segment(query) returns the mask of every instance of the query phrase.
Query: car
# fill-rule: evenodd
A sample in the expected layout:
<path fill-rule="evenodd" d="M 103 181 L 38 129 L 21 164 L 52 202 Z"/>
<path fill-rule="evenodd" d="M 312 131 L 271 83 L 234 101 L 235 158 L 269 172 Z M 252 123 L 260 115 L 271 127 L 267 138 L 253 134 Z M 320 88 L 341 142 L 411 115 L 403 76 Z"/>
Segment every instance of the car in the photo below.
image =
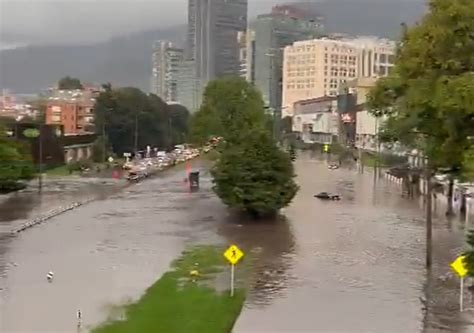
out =
<path fill-rule="evenodd" d="M 313 196 L 319 199 L 326 200 L 340 200 L 340 196 L 336 194 L 332 194 L 327 192 L 321 192 Z"/>

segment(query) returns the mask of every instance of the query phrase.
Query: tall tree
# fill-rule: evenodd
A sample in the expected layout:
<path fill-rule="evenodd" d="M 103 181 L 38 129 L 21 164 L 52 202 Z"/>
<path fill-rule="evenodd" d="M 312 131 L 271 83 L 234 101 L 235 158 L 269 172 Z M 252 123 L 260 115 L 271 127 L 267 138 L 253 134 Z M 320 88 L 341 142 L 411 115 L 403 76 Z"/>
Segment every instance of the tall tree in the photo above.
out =
<path fill-rule="evenodd" d="M 201 141 L 206 141 L 213 135 L 222 136 L 224 140 L 219 157 L 212 171 L 215 192 L 229 208 L 247 212 L 257 217 L 273 213 L 289 204 L 297 192 L 298 188 L 294 181 L 294 171 L 289 154 L 278 148 L 272 134 L 271 118 L 266 115 L 263 101 L 259 92 L 251 85 L 241 78 L 225 78 L 210 82 L 205 91 L 203 104 L 200 110 L 193 116 L 191 130 L 192 137 Z"/>
<path fill-rule="evenodd" d="M 129 87 L 114 89 L 108 84 L 103 86 L 103 90 L 96 100 L 95 111 L 95 126 L 98 133 L 105 133 L 107 140 L 115 153 L 120 154 L 135 151 L 135 144 L 139 150 L 145 149 L 147 145 L 164 149 L 175 143 L 176 136 L 172 134 L 178 131 L 184 131 L 182 122 L 177 121 L 173 122 L 168 105 L 157 96 L 152 94 L 148 95 L 136 88 Z M 179 130 L 176 127 L 181 126 Z"/>
<path fill-rule="evenodd" d="M 58 81 L 58 89 L 63 90 L 68 90 L 83 89 L 83 86 L 80 80 L 79 79 L 68 76 L 67 76 L 65 77 L 64 77 Z"/>
<path fill-rule="evenodd" d="M 182 105 L 177 104 L 168 105 L 168 113 L 170 133 L 170 139 L 172 145 L 185 142 L 188 135 L 189 129 L 190 113 L 188 109 Z"/>
<path fill-rule="evenodd" d="M 247 212 L 256 217 L 260 217 L 271 214 L 288 205 L 297 193 L 298 187 L 294 181 L 294 169 L 288 154 L 277 147 L 269 132 L 260 128 L 247 130 L 246 139 L 237 144 L 226 144 L 212 172 L 215 192 L 223 201 L 227 205 L 232 208 Z"/>
<path fill-rule="evenodd" d="M 470 0 L 430 0 L 429 11 L 419 24 L 405 30 L 400 45 L 395 67 L 389 77 L 380 80 L 369 96 L 369 105 L 375 115 L 388 118 L 385 127 L 385 137 L 419 149 L 428 160 L 426 168 L 426 177 L 428 181 L 427 206 L 427 267 L 431 266 L 432 228 L 431 224 L 432 176 L 440 170 L 447 172 L 451 177 L 465 166 L 465 154 L 471 146 L 470 138 L 474 133 L 474 56 L 474 2 Z"/>
<path fill-rule="evenodd" d="M 256 127 L 264 128 L 267 124 L 264 109 L 264 104 L 262 100 L 261 95 L 256 88 L 241 78 L 231 77 L 227 77 L 210 82 L 206 88 L 202 105 L 200 109 L 193 117 L 191 124 L 191 136 L 196 140 L 202 140 L 213 135 L 223 136 L 228 141 L 239 141 L 246 135 L 245 130 Z"/>

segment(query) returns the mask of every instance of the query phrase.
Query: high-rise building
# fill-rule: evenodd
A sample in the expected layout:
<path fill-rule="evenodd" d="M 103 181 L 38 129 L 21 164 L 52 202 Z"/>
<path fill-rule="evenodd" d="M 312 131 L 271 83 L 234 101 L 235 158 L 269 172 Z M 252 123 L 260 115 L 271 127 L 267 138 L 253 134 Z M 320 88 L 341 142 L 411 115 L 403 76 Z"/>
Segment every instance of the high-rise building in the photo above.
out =
<path fill-rule="evenodd" d="M 283 52 L 283 48 L 299 40 L 306 40 L 321 37 L 323 29 L 322 18 L 316 13 L 308 13 L 300 11 L 299 9 L 290 5 L 275 6 L 270 14 L 259 15 L 251 26 L 253 35 L 252 42 L 247 51 L 248 67 L 253 68 L 255 73 L 247 78 L 255 84 L 260 91 L 267 106 L 275 111 L 281 108 Z"/>
<path fill-rule="evenodd" d="M 325 96 L 337 96 L 339 90 L 347 81 L 362 77 L 375 77 L 384 76 L 388 74 L 393 64 L 396 45 L 392 41 L 371 38 L 339 39 L 332 39 L 322 38 L 318 39 L 296 42 L 292 45 L 285 48 L 284 55 L 283 78 L 283 93 L 282 102 L 284 110 L 283 116 L 292 115 L 294 103 L 298 101 Z"/>
<path fill-rule="evenodd" d="M 182 62 L 177 75 L 177 84 L 178 88 L 177 93 L 177 97 L 176 101 L 187 108 L 191 112 L 195 112 L 199 107 L 201 103 L 202 95 L 202 91 L 198 81 L 196 77 L 195 68 L 195 64 L 193 60 L 186 60 Z"/>
<path fill-rule="evenodd" d="M 157 95 L 165 101 L 168 102 L 172 102 L 177 100 L 177 76 L 181 63 L 183 60 L 183 50 L 174 46 L 173 43 L 165 41 L 159 41 L 154 44 L 152 60 L 152 69 L 151 92 Z"/>
<path fill-rule="evenodd" d="M 239 53 L 240 48 L 237 36 L 240 31 L 245 31 L 247 27 L 247 16 L 248 0 L 188 0 L 188 25 L 186 58 L 189 60 L 194 60 L 196 69 L 196 76 L 202 86 L 206 85 L 208 81 L 221 76 L 230 75 L 239 75 L 240 68 Z"/>

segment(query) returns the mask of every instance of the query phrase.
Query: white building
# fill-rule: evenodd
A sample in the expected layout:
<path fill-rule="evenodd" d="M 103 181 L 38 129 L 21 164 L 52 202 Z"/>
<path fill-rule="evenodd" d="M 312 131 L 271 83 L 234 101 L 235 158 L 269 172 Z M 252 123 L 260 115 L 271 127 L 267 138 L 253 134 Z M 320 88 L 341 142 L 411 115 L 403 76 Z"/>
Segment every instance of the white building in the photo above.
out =
<path fill-rule="evenodd" d="M 337 98 L 335 97 L 326 96 L 320 98 L 298 101 L 294 106 L 295 113 L 293 119 L 293 131 L 299 134 L 300 138 L 306 143 L 332 143 L 336 141 L 339 129 L 339 120 L 337 112 Z"/>
<path fill-rule="evenodd" d="M 393 66 L 396 44 L 388 40 L 364 37 L 350 39 L 346 38 L 336 39 L 323 38 L 296 42 L 289 46 L 285 47 L 284 53 L 282 106 L 286 110 L 281 117 L 294 115 L 293 105 L 298 101 L 326 96 L 337 96 L 338 92 L 347 81 L 365 77 L 378 77 L 387 75 Z"/>
<path fill-rule="evenodd" d="M 152 60 L 152 69 L 151 92 L 157 95 L 165 101 L 170 102 L 177 100 L 177 76 L 183 61 L 184 54 L 183 50 L 174 46 L 173 43 L 166 41 L 159 41 L 154 44 Z"/>

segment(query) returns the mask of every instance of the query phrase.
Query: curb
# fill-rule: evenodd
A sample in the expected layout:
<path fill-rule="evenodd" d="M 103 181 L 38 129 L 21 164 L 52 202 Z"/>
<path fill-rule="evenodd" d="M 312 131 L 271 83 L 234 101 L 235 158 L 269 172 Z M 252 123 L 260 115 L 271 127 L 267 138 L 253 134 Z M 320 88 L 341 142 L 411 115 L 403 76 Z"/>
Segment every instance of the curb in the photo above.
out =
<path fill-rule="evenodd" d="M 91 198 L 81 202 L 75 202 L 67 206 L 54 209 L 43 215 L 35 218 L 25 223 L 15 230 L 10 233 L 17 234 L 28 229 L 32 227 L 43 223 L 53 218 L 66 212 L 74 209 L 95 200 Z"/>

